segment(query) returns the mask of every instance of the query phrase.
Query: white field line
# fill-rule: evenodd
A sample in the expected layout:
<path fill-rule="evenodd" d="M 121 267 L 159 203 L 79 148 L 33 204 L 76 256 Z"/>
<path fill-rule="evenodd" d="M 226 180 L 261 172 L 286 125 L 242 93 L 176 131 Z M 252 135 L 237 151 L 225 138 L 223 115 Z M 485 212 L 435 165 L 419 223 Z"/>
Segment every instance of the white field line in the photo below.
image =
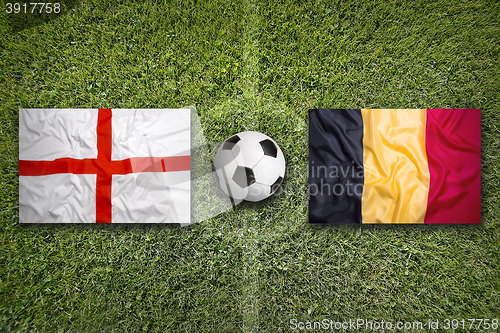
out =
<path fill-rule="evenodd" d="M 254 224 L 259 222 L 254 219 L 245 219 L 242 230 L 239 230 L 241 238 L 241 244 L 243 252 L 243 259 L 244 265 L 243 269 L 242 296 L 240 304 L 243 320 L 243 332 L 259 332 L 259 302 L 260 288 L 259 275 L 257 267 L 260 255 L 258 229 Z M 253 38 L 253 31 L 259 27 L 259 20 L 257 12 L 257 7 L 252 0 L 244 0 L 244 22 L 245 26 L 243 36 L 243 73 L 242 77 L 243 93 L 243 99 L 245 102 L 245 107 L 249 107 L 254 110 L 246 110 L 252 118 L 252 114 L 260 105 L 259 96 L 257 92 L 257 85 L 259 69 L 258 59 L 256 54 L 258 50 L 258 41 Z M 254 126 L 253 120 L 251 124 L 247 124 L 250 128 Z"/>

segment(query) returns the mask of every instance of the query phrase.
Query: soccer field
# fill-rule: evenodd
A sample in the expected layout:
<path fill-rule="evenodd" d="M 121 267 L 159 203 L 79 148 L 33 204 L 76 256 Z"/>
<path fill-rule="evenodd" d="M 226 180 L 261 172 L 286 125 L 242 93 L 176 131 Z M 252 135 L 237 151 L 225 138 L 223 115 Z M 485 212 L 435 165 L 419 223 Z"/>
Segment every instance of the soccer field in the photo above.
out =
<path fill-rule="evenodd" d="M 431 320 L 464 319 L 467 332 L 470 318 L 500 320 L 500 8 L 498 1 L 269 1 L 126 1 L 84 0 L 63 2 L 63 14 L 39 16 L 8 14 L 1 2 L 0 27 L 0 332 L 293 332 L 292 322 L 348 321 L 362 318 L 374 321 L 427 322 Z M 240 204 L 230 211 L 192 226 L 160 225 L 20 225 L 18 219 L 18 108 L 179 108 L 195 104 L 208 142 L 221 142 L 239 131 L 256 130 L 272 137 L 282 148 L 288 166 L 281 192 L 262 202 Z M 308 108 L 482 108 L 482 225 L 361 225 L 321 226 L 308 225 Z"/>

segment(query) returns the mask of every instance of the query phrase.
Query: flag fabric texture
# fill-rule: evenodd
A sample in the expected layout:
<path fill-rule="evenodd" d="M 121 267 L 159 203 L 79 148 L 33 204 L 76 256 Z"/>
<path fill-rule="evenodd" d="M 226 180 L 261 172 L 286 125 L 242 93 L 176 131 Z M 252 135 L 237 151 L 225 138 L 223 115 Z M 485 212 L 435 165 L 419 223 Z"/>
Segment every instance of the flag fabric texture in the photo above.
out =
<path fill-rule="evenodd" d="M 190 109 L 21 109 L 19 116 L 19 218 L 21 223 L 190 223 L 190 137 Z"/>
<path fill-rule="evenodd" d="M 481 114 L 479 109 L 310 109 L 309 114 L 309 222 L 314 223 L 481 223 Z"/>

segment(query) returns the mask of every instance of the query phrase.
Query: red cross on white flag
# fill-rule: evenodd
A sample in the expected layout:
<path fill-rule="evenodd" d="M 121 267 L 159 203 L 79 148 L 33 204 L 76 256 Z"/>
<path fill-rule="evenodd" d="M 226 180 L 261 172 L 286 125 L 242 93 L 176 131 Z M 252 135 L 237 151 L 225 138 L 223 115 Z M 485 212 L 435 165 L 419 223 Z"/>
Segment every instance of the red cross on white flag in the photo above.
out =
<path fill-rule="evenodd" d="M 190 223 L 190 109 L 20 109 L 19 128 L 19 205 L 20 223 L 30 223 Z"/>

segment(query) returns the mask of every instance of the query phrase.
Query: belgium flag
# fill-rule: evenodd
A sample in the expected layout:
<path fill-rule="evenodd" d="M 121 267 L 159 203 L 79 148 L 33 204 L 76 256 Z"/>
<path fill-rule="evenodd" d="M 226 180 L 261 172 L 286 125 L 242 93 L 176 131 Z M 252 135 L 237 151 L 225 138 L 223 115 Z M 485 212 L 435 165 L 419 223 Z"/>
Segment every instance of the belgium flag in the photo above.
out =
<path fill-rule="evenodd" d="M 309 222 L 314 223 L 481 223 L 481 114 L 479 109 L 310 109 L 309 114 Z"/>

